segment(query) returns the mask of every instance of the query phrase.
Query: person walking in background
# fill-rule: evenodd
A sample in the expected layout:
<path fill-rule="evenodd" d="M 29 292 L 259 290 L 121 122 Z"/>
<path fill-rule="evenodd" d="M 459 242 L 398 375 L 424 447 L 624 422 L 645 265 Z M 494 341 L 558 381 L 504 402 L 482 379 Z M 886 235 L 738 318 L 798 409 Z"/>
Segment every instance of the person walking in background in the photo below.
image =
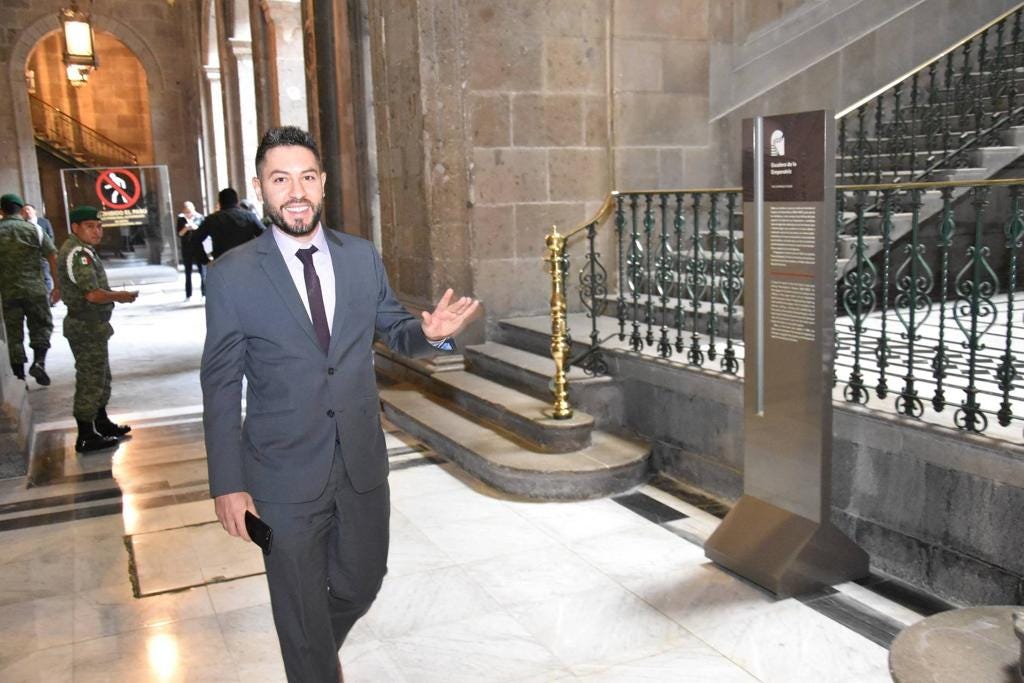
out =
<path fill-rule="evenodd" d="M 449 289 L 435 309 L 417 320 L 395 298 L 376 247 L 364 239 L 326 229 L 320 222 L 325 178 L 316 144 L 309 133 L 290 126 L 268 130 L 257 151 L 254 188 L 275 225 L 259 238 L 216 260 L 210 268 L 206 309 L 207 333 L 200 372 L 210 487 L 218 518 L 229 534 L 249 540 L 244 513 L 259 515 L 273 529 L 273 545 L 264 557 L 272 609 L 288 680 L 293 683 L 332 683 L 340 678 L 338 651 L 353 626 L 372 605 L 385 575 L 389 541 L 388 463 L 372 359 L 375 331 L 398 353 L 411 356 L 455 350 L 450 338 L 461 331 L 478 310 L 479 303 L 465 297 L 454 301 Z M 242 376 L 248 378 L 245 422 L 241 418 Z"/>
<path fill-rule="evenodd" d="M 61 247 L 57 270 L 67 309 L 63 332 L 68 341 L 75 360 L 75 387 L 73 411 L 78 427 L 75 449 L 82 454 L 116 446 L 119 439 L 130 432 L 130 426 L 114 424 L 105 411 L 111 392 L 111 375 L 109 361 L 108 342 L 113 333 L 110 321 L 114 304 L 135 302 L 138 291 L 112 291 L 96 247 L 102 239 L 103 233 L 97 208 L 81 205 L 70 212 L 72 233 Z"/>
<path fill-rule="evenodd" d="M 41 215 L 39 213 L 34 205 L 26 203 L 22 209 L 22 217 L 27 221 L 31 223 L 44 233 L 55 243 L 55 235 L 51 224 L 48 219 Z M 51 272 L 50 264 L 44 257 L 40 263 L 47 289 L 48 296 L 53 291 L 55 273 Z M 51 303 L 51 307 L 55 304 Z"/>
<path fill-rule="evenodd" d="M 185 281 L 185 296 L 186 300 L 190 299 L 193 290 L 192 285 L 192 270 L 194 265 L 199 274 L 201 295 L 205 297 L 206 291 L 205 286 L 207 255 L 201 244 L 192 239 L 194 234 L 203 220 L 203 216 L 195 211 L 195 205 L 190 201 L 185 201 L 183 205 L 183 212 L 178 214 L 176 226 L 179 238 L 180 254 L 184 265 Z"/>
<path fill-rule="evenodd" d="M 232 188 L 224 188 L 218 195 L 219 210 L 207 216 L 192 236 L 193 243 L 201 244 L 209 236 L 212 241 L 213 258 L 217 259 L 231 249 L 247 242 L 263 233 L 263 227 L 256 215 L 240 206 L 238 193 Z"/>
<path fill-rule="evenodd" d="M 37 226 L 23 219 L 22 212 L 25 202 L 16 194 L 5 194 L 0 199 L 0 210 L 4 216 L 0 220 L 0 293 L 11 368 L 16 378 L 25 379 L 24 365 L 27 361 L 24 345 L 24 329 L 27 323 L 29 335 L 29 344 L 33 351 L 33 361 L 28 372 L 42 386 L 50 386 L 51 380 L 45 369 L 45 360 L 50 344 L 50 338 L 53 328 L 50 306 L 60 299 L 60 287 L 48 291 L 40 264 L 41 259 L 47 260 L 51 268 L 56 269 L 56 249 L 51 238 Z"/>

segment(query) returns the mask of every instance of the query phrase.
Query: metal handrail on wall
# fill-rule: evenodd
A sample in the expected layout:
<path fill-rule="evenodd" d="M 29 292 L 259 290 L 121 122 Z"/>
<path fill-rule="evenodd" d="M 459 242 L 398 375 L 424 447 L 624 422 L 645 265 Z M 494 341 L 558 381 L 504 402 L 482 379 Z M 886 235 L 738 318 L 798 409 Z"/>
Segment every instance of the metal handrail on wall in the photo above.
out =
<path fill-rule="evenodd" d="M 951 169 L 969 167 L 977 161 L 972 155 L 982 147 L 1002 145 L 1005 130 L 1024 122 L 1024 104 L 1019 96 L 1024 85 L 1018 69 L 1024 66 L 1024 7 L 1022 3 L 991 21 L 930 60 L 899 77 L 837 114 L 837 171 L 840 181 L 864 183 L 929 180 Z"/>
<path fill-rule="evenodd" d="M 1020 381 L 1024 352 L 1020 347 L 1020 254 L 1024 237 L 1024 179 L 868 184 L 837 185 L 837 224 L 851 224 L 852 252 L 844 274 L 837 279 L 835 378 L 848 402 L 864 404 L 871 398 L 890 399 L 897 413 L 914 418 L 952 408 L 954 424 L 965 431 L 984 432 L 993 419 L 1003 426 L 1024 422 L 1024 397 Z M 708 370 L 716 360 L 719 371 L 733 376 L 741 373 L 743 272 L 741 195 L 739 187 L 611 192 L 593 219 L 562 236 L 555 227 L 546 239 L 552 278 L 552 348 L 556 366 L 556 415 L 571 415 L 565 375 L 573 364 L 594 376 L 608 373 L 606 342 L 616 338 L 625 348 Z M 574 286 L 590 324 L 587 342 L 572 343 L 567 312 L 570 287 Z M 599 227 L 614 215 L 613 266 L 602 259 L 597 243 Z M 569 240 L 584 233 L 587 244 L 576 282 L 570 283 Z M 896 237 L 898 223 L 904 224 L 903 237 Z"/>

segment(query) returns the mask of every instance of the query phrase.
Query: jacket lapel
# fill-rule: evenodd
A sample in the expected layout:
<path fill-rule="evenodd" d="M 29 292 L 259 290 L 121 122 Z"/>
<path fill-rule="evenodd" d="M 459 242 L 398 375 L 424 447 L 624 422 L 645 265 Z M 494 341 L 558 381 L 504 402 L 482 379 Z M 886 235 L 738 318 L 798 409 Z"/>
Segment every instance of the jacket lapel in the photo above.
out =
<path fill-rule="evenodd" d="M 271 226 L 260 238 L 259 250 L 261 254 L 261 266 L 281 298 L 286 307 L 299 325 L 319 350 L 320 346 L 313 326 L 295 286 L 281 253 L 273 236 Z"/>
<path fill-rule="evenodd" d="M 335 231 L 324 228 L 324 233 L 329 247 L 334 274 L 335 288 L 335 306 L 331 329 L 331 338 L 327 357 L 332 357 L 337 349 L 338 341 L 342 334 L 342 329 L 348 308 L 351 289 L 348 278 L 351 272 L 350 268 L 345 267 L 346 252 L 341 235 Z"/>

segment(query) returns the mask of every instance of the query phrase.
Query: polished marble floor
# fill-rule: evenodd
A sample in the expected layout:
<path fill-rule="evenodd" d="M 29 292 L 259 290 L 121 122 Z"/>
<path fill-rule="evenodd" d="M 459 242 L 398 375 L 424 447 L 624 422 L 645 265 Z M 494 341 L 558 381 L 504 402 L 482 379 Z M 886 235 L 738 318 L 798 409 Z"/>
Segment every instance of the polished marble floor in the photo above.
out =
<path fill-rule="evenodd" d="M 706 561 L 700 546 L 718 519 L 655 485 L 618 499 L 573 503 L 535 503 L 508 499 L 472 480 L 402 433 L 388 433 L 392 463 L 393 539 L 389 574 L 376 604 L 341 651 L 348 681 L 708 681 L 837 682 L 888 681 L 886 645 L 892 633 L 921 615 L 853 583 L 834 594 L 889 626 L 890 636 L 859 632 L 806 597 L 779 601 Z M 0 681 L 282 681 L 283 677 L 259 550 L 227 535 L 218 526 L 207 496 L 199 415 L 139 422 L 136 436 L 111 456 L 75 457 L 67 434 L 57 430 L 41 436 L 42 443 L 59 443 L 66 463 L 29 490 L 12 482 L 0 482 Z"/>
<path fill-rule="evenodd" d="M 572 503 L 537 503 L 509 499 L 473 480 L 406 435 L 388 426 L 393 511 L 390 571 L 377 602 L 340 652 L 348 683 L 402 681 L 411 683 L 528 681 L 845 683 L 887 681 L 887 646 L 896 632 L 922 616 L 871 585 L 847 584 L 819 594 L 780 601 L 707 561 L 700 546 L 720 520 L 663 481 L 617 499 Z M 51 418 L 36 435 L 37 463 L 30 488 L 21 480 L 0 481 L 0 682 L 284 681 L 259 550 L 220 531 L 208 498 L 205 459 L 193 377 L 201 334 L 170 335 L 185 314 L 165 302 L 174 294 L 156 292 L 147 334 L 159 353 L 160 338 L 174 338 L 161 360 L 184 380 L 157 379 L 158 394 L 131 393 L 144 379 L 117 388 L 118 358 L 144 353 L 131 343 L 114 352 L 116 417 L 131 413 L 136 433 L 113 454 L 76 457 L 68 425 L 59 419 L 58 390 L 48 395 L 34 389 L 33 407 Z"/>

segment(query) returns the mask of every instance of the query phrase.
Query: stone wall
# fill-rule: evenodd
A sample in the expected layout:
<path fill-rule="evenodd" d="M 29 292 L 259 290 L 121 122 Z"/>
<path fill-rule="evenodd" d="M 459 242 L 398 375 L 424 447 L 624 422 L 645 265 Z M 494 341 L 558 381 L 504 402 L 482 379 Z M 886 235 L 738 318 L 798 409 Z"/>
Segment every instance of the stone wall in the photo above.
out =
<path fill-rule="evenodd" d="M 198 55 L 196 3 L 168 3 L 164 0 L 114 0 L 94 6 L 93 24 L 96 31 L 110 33 L 131 50 L 145 68 L 148 87 L 153 146 L 152 158 L 155 163 L 168 165 L 174 199 L 200 196 L 200 181 L 196 143 L 199 133 Z M 40 202 L 40 185 L 24 78 L 24 72 L 31 49 L 48 34 L 59 29 L 57 11 L 68 3 L 59 0 L 39 0 L 34 2 L 8 3 L 0 17 L 0 62 L 7 68 L 0 82 L 0 146 L 4 151 L 0 163 L 0 186 L 6 191 L 21 191 L 27 200 Z M 103 54 L 98 53 L 102 70 L 105 64 Z"/>
<path fill-rule="evenodd" d="M 742 118 L 757 113 L 844 106 L 934 54 L 1005 9 L 1010 0 L 980 0 L 969 12 L 954 0 L 860 0 L 561 0 L 413 3 L 377 0 L 369 3 L 381 182 L 382 239 L 386 262 L 402 296 L 419 306 L 437 298 L 447 285 L 461 286 L 484 301 L 491 319 L 545 312 L 550 295 L 542 238 L 554 223 L 564 232 L 593 216 L 609 190 L 723 186 L 738 184 L 738 125 Z M 600 233 L 599 251 L 610 254 L 612 229 L 607 224 Z M 579 264 L 584 242 L 573 241 L 574 263 Z"/>
<path fill-rule="evenodd" d="M 50 33 L 38 43 L 29 60 L 28 67 L 34 72 L 37 85 L 35 96 L 123 147 L 135 153 L 140 164 L 152 164 L 154 160 L 149 94 L 145 69 L 131 50 L 113 35 L 98 30 L 95 34 L 96 52 L 103 57 L 100 67 L 92 73 L 86 86 L 76 88 L 70 85 L 65 76 L 62 61 L 63 39 L 58 32 Z"/>

